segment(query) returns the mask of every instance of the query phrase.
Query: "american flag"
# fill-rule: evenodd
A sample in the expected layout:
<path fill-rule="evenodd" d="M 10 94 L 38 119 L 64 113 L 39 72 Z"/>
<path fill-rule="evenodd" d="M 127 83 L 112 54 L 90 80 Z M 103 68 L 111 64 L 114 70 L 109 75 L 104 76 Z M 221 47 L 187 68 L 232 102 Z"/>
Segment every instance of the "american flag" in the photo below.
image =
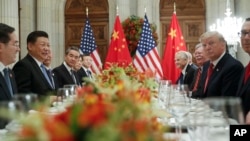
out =
<path fill-rule="evenodd" d="M 101 72 L 102 67 L 102 63 L 99 55 L 97 51 L 97 46 L 95 42 L 95 38 L 94 38 L 92 29 L 88 17 L 86 20 L 85 27 L 83 31 L 82 37 L 81 38 L 80 49 L 80 53 L 83 54 L 90 54 L 93 60 L 91 68 L 92 72 L 94 72 L 96 74 L 100 74 Z"/>
<path fill-rule="evenodd" d="M 161 63 L 160 59 L 156 46 L 156 44 L 153 38 L 151 28 L 150 30 L 150 25 L 147 18 L 146 13 L 145 16 L 144 21 L 142 29 L 141 37 L 138 44 L 134 60 L 133 61 L 134 66 L 140 71 L 143 72 L 150 70 L 154 72 L 157 78 L 161 79 L 163 75 L 161 66 L 160 61 Z"/>

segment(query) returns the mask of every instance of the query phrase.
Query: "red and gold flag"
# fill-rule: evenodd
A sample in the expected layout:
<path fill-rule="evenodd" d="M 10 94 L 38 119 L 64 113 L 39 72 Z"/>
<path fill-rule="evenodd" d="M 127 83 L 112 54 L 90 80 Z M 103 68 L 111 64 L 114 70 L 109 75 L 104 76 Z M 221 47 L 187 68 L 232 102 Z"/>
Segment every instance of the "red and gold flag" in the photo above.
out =
<path fill-rule="evenodd" d="M 172 19 L 169 27 L 169 31 L 167 35 L 166 45 L 165 48 L 162 60 L 162 66 L 164 78 L 165 79 L 171 80 L 174 84 L 178 78 L 180 74 L 180 71 L 177 67 L 176 69 L 174 58 L 175 60 L 175 53 L 181 50 L 187 51 L 186 50 L 186 44 L 183 37 L 180 26 L 179 25 L 176 15 L 175 11 L 172 16 Z"/>
<path fill-rule="evenodd" d="M 117 64 L 120 66 L 126 66 L 132 63 L 132 59 L 129 52 L 128 47 L 124 34 L 121 23 L 119 17 L 120 16 L 116 16 L 113 33 L 112 34 L 111 40 L 107 56 L 105 61 L 104 68 L 105 69 L 109 68 L 111 64 Z"/>

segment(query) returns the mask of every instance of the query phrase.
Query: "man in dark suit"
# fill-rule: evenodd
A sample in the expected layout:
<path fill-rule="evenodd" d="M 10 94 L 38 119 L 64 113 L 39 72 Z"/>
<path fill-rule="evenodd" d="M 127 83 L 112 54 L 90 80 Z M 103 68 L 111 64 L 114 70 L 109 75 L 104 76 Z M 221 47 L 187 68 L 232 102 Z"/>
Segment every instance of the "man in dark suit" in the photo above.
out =
<path fill-rule="evenodd" d="M 14 33 L 15 29 L 14 28 L 2 23 L 0 23 L 0 74 L 0 101 L 7 100 L 11 100 L 13 95 L 13 94 L 17 93 L 17 88 L 14 74 L 7 66 L 15 62 L 17 57 L 18 52 L 20 51 L 19 44 L 16 34 Z"/>
<path fill-rule="evenodd" d="M 88 54 L 83 54 L 85 55 L 81 55 L 80 57 L 82 61 L 81 60 L 82 66 L 77 72 L 79 79 L 80 77 L 81 83 L 82 85 L 84 82 L 84 78 L 94 79 L 93 78 L 93 76 L 90 68 L 92 64 L 92 60 L 93 61 L 91 56 Z"/>
<path fill-rule="evenodd" d="M 201 43 L 200 43 L 195 46 L 195 48 L 194 57 L 196 61 L 196 63 L 198 67 L 194 74 L 194 78 L 192 83 L 191 86 L 192 96 L 193 98 L 200 97 L 196 95 L 197 90 L 200 83 L 201 74 L 203 70 L 203 65 L 207 60 L 208 62 L 208 59 L 205 54 L 204 49 Z"/>
<path fill-rule="evenodd" d="M 43 64 L 44 61 L 47 57 L 49 53 L 50 45 L 48 35 L 46 32 L 42 31 L 34 31 L 29 34 L 27 38 L 27 46 L 28 54 L 21 60 L 16 63 L 13 69 L 15 73 L 15 77 L 17 82 L 18 90 L 21 93 L 35 93 L 39 95 L 39 97 L 43 97 L 48 95 L 55 90 L 54 88 L 49 81 L 49 76 L 46 74 L 45 67 Z"/>
<path fill-rule="evenodd" d="M 15 79 L 14 74 L 7 66 L 15 62 L 17 57 L 18 52 L 20 51 L 19 44 L 16 34 L 14 33 L 15 29 L 12 27 L 3 23 L 0 23 L 0 102 L 3 101 L 7 101 L 11 100 L 14 94 L 17 93 L 17 88 Z M 0 129 L 3 129 L 8 123 L 9 122 L 5 119 L 2 119 L 0 116 Z"/>
<path fill-rule="evenodd" d="M 194 76 L 194 71 L 195 73 L 196 68 L 192 67 L 189 63 L 188 55 L 186 51 L 178 51 L 177 53 L 176 51 L 175 58 L 175 63 L 178 69 L 179 68 L 181 71 L 181 73 L 177 81 L 176 80 L 176 84 L 187 84 L 189 89 L 191 89 L 191 84 L 193 80 Z"/>
<path fill-rule="evenodd" d="M 244 115 L 247 115 L 248 112 L 248 121 L 246 122 L 250 123 L 250 88 L 250 78 L 249 80 L 250 72 L 250 62 L 245 68 L 245 69 L 241 76 L 239 83 L 237 94 L 237 96 L 241 97 L 243 109 Z M 250 18 L 247 18 L 243 24 L 241 30 L 241 44 L 244 51 L 250 55 Z"/>
<path fill-rule="evenodd" d="M 78 60 L 80 55 L 79 49 L 76 47 L 69 47 L 66 51 L 65 53 L 64 62 L 59 66 L 53 69 L 54 74 L 57 79 L 58 84 L 59 88 L 61 88 L 65 85 L 73 84 L 78 85 L 80 86 L 81 84 L 79 80 L 78 76 L 75 70 L 74 71 L 74 67 Z"/>
<path fill-rule="evenodd" d="M 201 77 L 201 84 L 198 88 L 197 92 L 200 96 L 202 98 L 206 97 L 221 96 L 236 96 L 236 93 L 241 73 L 242 73 L 243 69 L 243 65 L 229 54 L 226 51 L 226 42 L 223 36 L 219 32 L 215 31 L 210 31 L 201 35 L 200 40 L 204 49 L 206 55 L 209 59 L 209 61 L 205 63 L 203 67 L 203 71 Z"/>

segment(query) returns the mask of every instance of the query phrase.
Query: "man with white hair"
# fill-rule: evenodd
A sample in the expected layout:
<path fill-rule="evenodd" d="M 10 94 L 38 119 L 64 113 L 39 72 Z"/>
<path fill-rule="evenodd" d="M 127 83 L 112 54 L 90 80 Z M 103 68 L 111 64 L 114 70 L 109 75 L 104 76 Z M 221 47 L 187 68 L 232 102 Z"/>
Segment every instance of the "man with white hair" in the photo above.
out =
<path fill-rule="evenodd" d="M 181 73 L 177 81 L 176 80 L 176 84 L 187 84 L 190 90 L 191 88 L 191 84 L 193 80 L 194 76 L 194 73 L 196 69 L 192 67 L 189 63 L 189 59 L 186 51 L 178 51 L 177 53 L 176 51 L 175 57 L 175 61 L 176 67 L 180 69 L 181 71 Z"/>

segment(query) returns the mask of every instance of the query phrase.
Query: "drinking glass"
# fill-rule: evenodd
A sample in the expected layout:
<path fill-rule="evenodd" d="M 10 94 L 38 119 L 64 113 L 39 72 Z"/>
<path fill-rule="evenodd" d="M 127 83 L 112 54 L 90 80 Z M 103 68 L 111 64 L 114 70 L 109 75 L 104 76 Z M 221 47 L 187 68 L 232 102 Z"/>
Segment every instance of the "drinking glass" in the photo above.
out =
<path fill-rule="evenodd" d="M 170 97 L 169 101 L 168 110 L 174 118 L 175 120 L 176 129 L 176 133 L 180 139 L 181 141 L 182 129 L 182 125 L 185 117 L 188 113 L 190 110 L 190 98 L 187 96 L 189 91 L 187 86 L 185 85 L 172 85 L 171 94 L 170 92 Z"/>
<path fill-rule="evenodd" d="M 210 97 L 212 98 L 208 98 L 204 99 L 204 101 L 212 110 L 212 111 L 209 118 L 208 116 L 209 127 L 209 131 L 208 132 L 209 136 L 208 137 L 218 137 L 225 138 L 229 140 L 229 126 L 233 124 L 243 124 L 244 122 L 243 114 L 241 105 L 241 101 L 240 98 L 236 97 Z M 212 139 L 209 140 L 213 140 L 213 138 Z"/>
<path fill-rule="evenodd" d="M 66 109 L 64 108 L 68 106 L 72 103 L 70 99 L 71 91 L 69 88 L 59 88 L 57 91 L 56 101 L 53 103 L 53 107 L 54 106 L 56 107 L 58 111 L 62 111 Z"/>
<path fill-rule="evenodd" d="M 69 97 L 73 102 L 76 97 L 76 91 L 79 86 L 74 84 L 67 84 L 69 85 L 64 85 L 63 88 L 67 88 L 70 89 L 70 95 Z"/>
<path fill-rule="evenodd" d="M 9 101 L 1 101 L 0 104 L 0 128 L 5 128 L 9 130 L 15 130 L 15 131 L 19 129 L 19 123 L 18 125 L 14 119 L 17 119 L 15 118 L 19 117 L 23 116 L 24 109 L 22 103 L 20 101 L 16 100 L 13 100 Z"/>
<path fill-rule="evenodd" d="M 22 104 L 24 108 L 25 112 L 29 112 L 29 110 L 31 110 L 35 108 L 36 107 L 34 107 L 36 103 L 37 105 L 38 99 L 38 95 L 33 93 L 26 93 L 28 94 L 23 93 L 20 93 L 13 95 L 13 99 L 15 100 L 19 100 Z"/>
<path fill-rule="evenodd" d="M 165 106 L 169 105 L 167 104 L 169 100 L 168 99 L 170 94 L 171 88 L 171 80 L 160 80 L 159 82 L 158 97 L 158 103 L 160 108 L 163 109 L 168 108 Z"/>

